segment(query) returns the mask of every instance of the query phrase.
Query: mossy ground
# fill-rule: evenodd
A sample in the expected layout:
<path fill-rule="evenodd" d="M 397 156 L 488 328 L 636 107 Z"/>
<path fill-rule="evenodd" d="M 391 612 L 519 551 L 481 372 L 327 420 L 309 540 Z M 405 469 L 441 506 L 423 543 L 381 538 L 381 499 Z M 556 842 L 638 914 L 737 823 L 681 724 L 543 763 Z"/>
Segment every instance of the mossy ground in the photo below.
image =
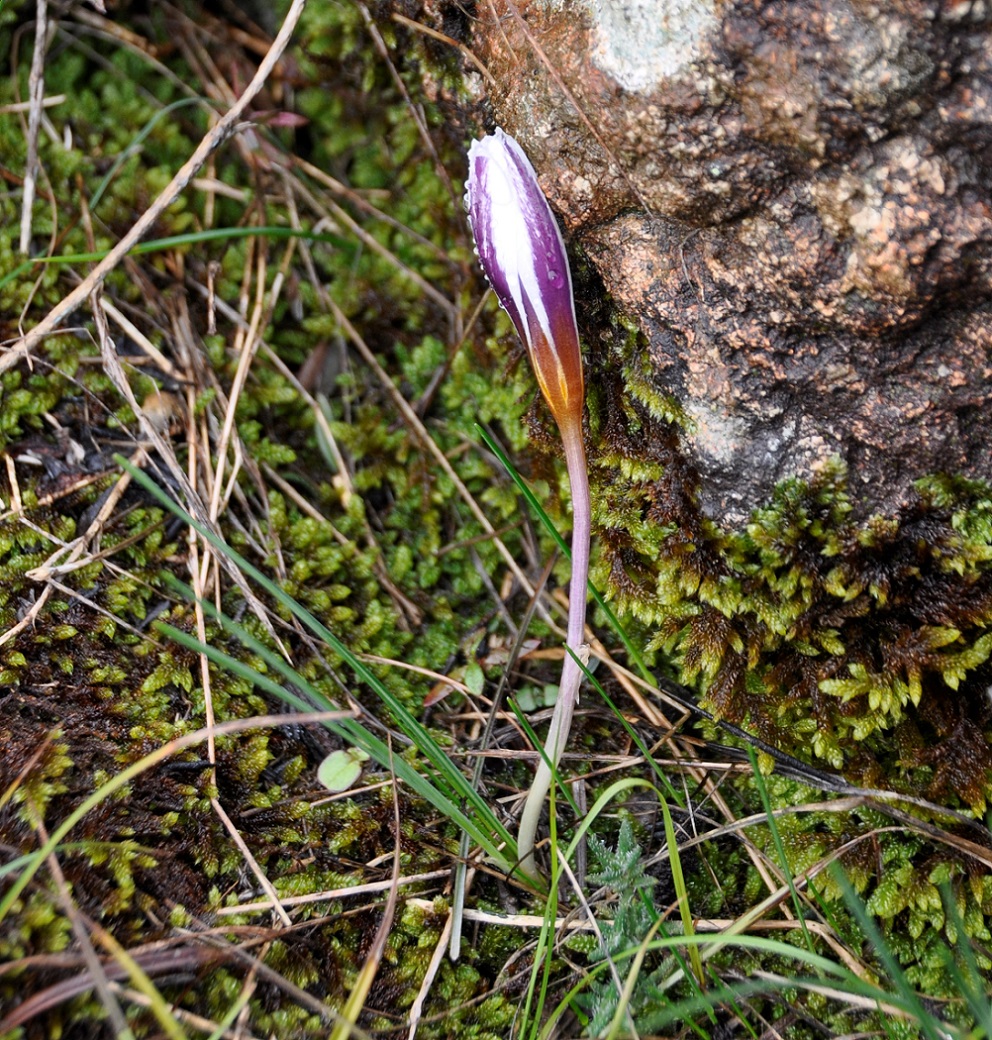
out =
<path fill-rule="evenodd" d="M 466 767 L 526 598 L 454 478 L 479 506 L 512 557 L 535 579 L 552 547 L 478 437 L 477 423 L 493 431 L 564 527 L 568 510 L 556 440 L 504 316 L 483 298 L 458 198 L 465 139 L 455 53 L 373 9 L 389 59 L 376 48 L 361 7 L 311 0 L 290 50 L 253 109 L 253 126 L 221 149 L 155 229 L 154 237 L 253 227 L 316 228 L 323 242 L 257 236 L 174 245 L 119 265 L 102 294 L 138 331 L 111 320 L 111 334 L 138 400 L 168 392 L 170 449 L 207 503 L 216 490 L 224 536 L 374 666 L 395 694 Z M 649 664 L 764 741 L 856 787 L 892 790 L 960 813 L 878 803 L 859 793 L 834 806 L 796 773 L 756 777 L 719 746 L 731 740 L 712 725 L 669 740 L 653 706 L 601 668 L 605 688 L 671 772 L 685 832 L 721 831 L 683 856 L 690 904 L 697 918 L 738 919 L 783 881 L 839 857 L 913 983 L 949 1021 L 966 1020 L 944 952 L 955 932 L 940 891 L 950 891 L 985 972 L 992 900 L 987 830 L 992 629 L 992 498 L 986 488 L 934 477 L 900 516 L 853 522 L 840 469 L 781 488 L 742 531 L 720 531 L 695 509 L 695 477 L 678 449 L 682 414 L 643 367 L 644 351 L 577 256 L 576 280 L 589 363 L 589 432 L 599 550 L 597 576 Z M 218 737 L 214 763 L 201 743 L 145 773 L 86 815 L 61 848 L 58 876 L 40 872 L 0 925 L 0 1015 L 38 1001 L 21 1028 L 27 1037 L 112 1035 L 100 996 L 57 986 L 86 973 L 67 900 L 113 971 L 108 932 L 155 981 L 192 1035 L 192 1014 L 219 1023 L 243 997 L 251 1036 L 327 1035 L 317 1002 L 343 1007 L 383 914 L 385 894 L 358 887 L 388 881 L 397 848 L 403 876 L 438 875 L 405 888 L 360 1025 L 369 1032 L 402 1035 L 443 930 L 459 833 L 373 766 L 348 796 L 327 799 L 314 774 L 338 740 L 320 728 L 290 725 Z M 132 484 L 103 524 L 93 523 L 122 475 L 112 456 L 137 451 L 135 417 L 102 367 L 92 313 L 80 311 L 68 330 L 0 377 L 0 442 L 8 472 L 0 530 L 0 632 L 17 631 L 0 645 L 0 842 L 6 862 L 32 850 L 101 783 L 162 744 L 216 720 L 249 720 L 274 709 L 245 679 L 211 667 L 156 633 L 158 619 L 195 632 L 198 615 L 165 578 L 184 578 L 208 549 Z M 81 8 L 59 19 L 45 61 L 45 96 L 65 98 L 47 110 L 39 140 L 42 177 L 32 217 L 32 255 L 77 255 L 111 247 L 166 184 L 210 126 L 216 104 L 250 79 L 266 36 L 231 7 L 119 4 L 106 21 Z M 509 1037 L 529 978 L 531 931 L 479 923 L 457 965 L 442 959 L 428 992 L 418 1036 Z M 638 942 L 676 897 L 655 801 L 631 797 L 597 825 L 591 867 L 611 953 Z M 270 645 L 276 631 L 301 673 L 337 702 L 358 704 L 386 732 L 394 721 L 333 655 L 310 643 L 271 602 L 262 618 L 216 567 L 203 571 L 205 594 Z M 6 228 L 19 227 L 27 115 L 11 106 L 27 97 L 33 6 L 8 2 L 0 10 L 0 48 L 14 72 L 0 84 L 0 215 Z M 802 991 L 757 994 L 701 1028 L 766 1021 L 795 1037 L 882 1027 L 885 1015 Z M 87 263 L 22 266 L 15 233 L 0 241 L 0 341 L 11 343 L 88 273 Z M 632 746 L 619 721 L 590 695 L 566 767 L 585 778 L 591 805 Z M 880 969 L 834 883 L 823 873 L 804 908 L 820 950 L 844 950 L 869 978 Z M 664 989 L 673 961 L 649 957 L 632 1003 L 646 1031 L 680 988 Z M 584 938 L 563 945 L 551 965 L 551 1004 L 602 955 Z M 355 888 L 360 894 L 289 904 L 290 923 L 240 905 L 262 897 L 246 853 L 285 899 Z M 534 910 L 533 896 L 480 873 L 469 900 L 480 911 Z M 708 962 L 720 979 L 795 968 L 779 955 L 725 950 Z M 615 1000 L 599 980 L 573 1005 L 572 1034 L 608 1024 Z M 528 782 L 528 762 L 510 757 L 487 767 L 487 791 L 507 801 Z M 511 679 L 519 702 L 538 704 L 558 665 L 533 659 Z M 47 584 L 32 572 L 85 533 L 78 563 Z M 511 753 L 526 747 L 510 713 L 500 715 L 492 746 Z M 137 1036 L 160 1028 L 141 1001 L 122 1001 Z M 440 681 L 413 668 L 450 676 L 468 687 L 425 709 Z M 264 672 L 267 667 L 209 623 L 205 634 Z M 560 644 L 538 611 L 530 634 L 550 648 Z M 634 748 L 622 775 L 653 776 Z M 350 324 L 389 376 L 385 383 L 348 330 Z M 762 812 L 765 797 L 778 824 L 736 822 Z M 758 920 L 795 917 L 787 898 Z M 234 421 L 221 473 L 217 456 L 229 417 Z M 238 373 L 244 350 L 255 352 L 242 390 Z M 398 410 L 395 391 L 413 406 L 419 426 Z M 425 433 L 442 450 L 448 472 L 424 446 Z M 167 370 L 147 355 L 145 340 L 169 359 Z M 217 815 L 222 805 L 242 845 Z M 618 642 L 598 615 L 604 643 Z"/>

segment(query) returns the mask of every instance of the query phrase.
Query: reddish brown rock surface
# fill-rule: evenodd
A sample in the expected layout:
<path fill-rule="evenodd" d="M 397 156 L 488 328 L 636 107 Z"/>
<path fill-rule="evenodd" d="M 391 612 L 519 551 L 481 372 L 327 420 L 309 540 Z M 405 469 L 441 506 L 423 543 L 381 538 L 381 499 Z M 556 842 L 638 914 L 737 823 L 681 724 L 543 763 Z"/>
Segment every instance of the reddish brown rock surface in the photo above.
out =
<path fill-rule="evenodd" d="M 477 7 L 472 45 L 496 81 L 486 87 L 493 120 L 521 140 L 570 233 L 592 258 L 611 294 L 645 331 L 659 386 L 678 397 L 696 424 L 686 446 L 702 476 L 703 504 L 712 516 L 738 522 L 782 478 L 807 475 L 837 454 L 850 466 L 852 494 L 861 513 L 887 510 L 904 499 L 914 479 L 936 470 L 992 479 L 992 201 L 992 2 L 906 0 L 581 0 L 555 4 L 488 2 Z"/>

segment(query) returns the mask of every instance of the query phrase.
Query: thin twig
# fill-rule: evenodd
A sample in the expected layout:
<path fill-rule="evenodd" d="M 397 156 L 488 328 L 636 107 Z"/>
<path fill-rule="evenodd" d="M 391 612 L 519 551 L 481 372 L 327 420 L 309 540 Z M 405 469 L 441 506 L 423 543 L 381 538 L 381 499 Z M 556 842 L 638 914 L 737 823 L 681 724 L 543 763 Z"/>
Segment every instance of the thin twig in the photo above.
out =
<path fill-rule="evenodd" d="M 415 1040 L 417 1031 L 423 1012 L 423 1008 L 444 957 L 444 953 L 447 946 L 452 926 L 452 915 L 450 911 L 439 937 L 417 996 L 411 1007 L 409 1018 L 408 1040 Z"/>
<path fill-rule="evenodd" d="M 35 40 L 29 79 L 29 108 L 26 165 L 24 181 L 19 247 L 22 254 L 28 255 L 32 228 L 32 214 L 39 163 L 38 154 L 38 142 L 43 106 L 44 82 L 44 64 L 48 41 L 47 0 L 36 0 Z"/>
<path fill-rule="evenodd" d="M 218 798 L 214 797 L 210 799 L 212 807 L 240 852 L 246 863 L 262 889 L 268 897 L 267 907 L 276 914 L 286 927 L 291 927 L 292 922 L 281 901 L 279 894 L 260 866 L 235 825 L 221 804 Z"/>
<path fill-rule="evenodd" d="M 355 885 L 298 896 L 286 896 L 281 899 L 281 904 L 285 907 L 294 907 L 332 901 L 386 891 L 395 886 L 399 887 L 437 880 L 449 876 L 449 870 L 437 870 L 394 879 Z M 219 917 L 271 911 L 271 903 L 266 900 L 217 908 L 215 914 Z M 348 795 L 353 796 L 354 792 L 349 791 Z"/>
<path fill-rule="evenodd" d="M 46 860 L 54 881 L 59 900 L 72 928 L 83 960 L 89 972 L 115 1035 L 122 1040 L 134 1040 L 134 1035 L 128 1026 L 121 1007 L 111 991 L 110 983 L 101 961 L 94 948 L 82 914 L 73 900 L 71 891 L 56 855 L 53 851 Z M 47 842 L 49 835 L 39 820 L 38 829 L 42 842 Z"/>

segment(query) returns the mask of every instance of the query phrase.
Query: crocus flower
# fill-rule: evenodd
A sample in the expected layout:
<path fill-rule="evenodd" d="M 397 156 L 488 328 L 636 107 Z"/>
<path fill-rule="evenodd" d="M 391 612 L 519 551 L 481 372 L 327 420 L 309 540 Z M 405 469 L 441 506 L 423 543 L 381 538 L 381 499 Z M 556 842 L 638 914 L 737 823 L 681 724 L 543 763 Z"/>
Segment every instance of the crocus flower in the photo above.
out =
<path fill-rule="evenodd" d="M 538 182 L 536 172 L 517 142 L 498 127 L 493 135 L 476 142 L 470 147 L 466 203 L 481 265 L 500 303 L 508 313 L 526 347 L 539 385 L 560 430 L 572 492 L 573 508 L 572 567 L 566 653 L 559 692 L 543 756 L 521 815 L 517 846 L 522 871 L 535 878 L 534 841 L 543 802 L 550 788 L 552 775 L 566 744 L 583 672 L 575 657 L 585 658 L 584 634 L 590 534 L 590 502 L 586 459 L 582 435 L 584 380 L 568 259 L 560 230 Z"/>
<path fill-rule="evenodd" d="M 584 397 L 584 384 L 569 265 L 562 237 L 533 167 L 517 142 L 498 127 L 493 135 L 471 144 L 466 202 L 481 264 L 502 306 L 507 311 L 526 346 L 542 393 L 560 427 L 581 425 Z"/>

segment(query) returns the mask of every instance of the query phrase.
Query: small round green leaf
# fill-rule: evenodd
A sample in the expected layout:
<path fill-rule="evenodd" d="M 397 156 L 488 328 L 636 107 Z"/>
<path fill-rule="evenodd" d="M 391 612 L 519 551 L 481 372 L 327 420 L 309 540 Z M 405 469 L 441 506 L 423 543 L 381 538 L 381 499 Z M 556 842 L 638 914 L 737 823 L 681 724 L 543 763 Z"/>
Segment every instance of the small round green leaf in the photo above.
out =
<path fill-rule="evenodd" d="M 318 781 L 331 792 L 336 793 L 342 792 L 350 788 L 361 775 L 363 764 L 369 757 L 368 753 L 356 748 L 337 750 L 325 758 L 318 767 L 317 774 Z"/>
<path fill-rule="evenodd" d="M 484 687 L 485 677 L 482 669 L 478 663 L 472 662 L 465 668 L 464 679 L 465 684 L 475 696 L 481 695 Z"/>

